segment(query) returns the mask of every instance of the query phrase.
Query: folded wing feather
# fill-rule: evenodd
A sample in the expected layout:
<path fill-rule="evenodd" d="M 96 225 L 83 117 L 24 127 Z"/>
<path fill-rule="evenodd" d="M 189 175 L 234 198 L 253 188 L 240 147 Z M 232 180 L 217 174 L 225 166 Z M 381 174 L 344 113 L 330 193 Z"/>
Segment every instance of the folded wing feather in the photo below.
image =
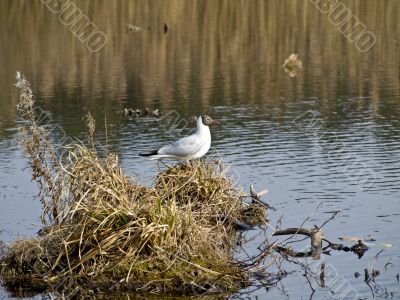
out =
<path fill-rule="evenodd" d="M 171 156 L 184 157 L 193 155 L 197 153 L 201 148 L 204 142 L 197 136 L 197 135 L 193 134 L 191 135 L 183 138 L 171 144 L 167 145 L 163 147 L 158 150 L 158 154 L 171 155 Z"/>

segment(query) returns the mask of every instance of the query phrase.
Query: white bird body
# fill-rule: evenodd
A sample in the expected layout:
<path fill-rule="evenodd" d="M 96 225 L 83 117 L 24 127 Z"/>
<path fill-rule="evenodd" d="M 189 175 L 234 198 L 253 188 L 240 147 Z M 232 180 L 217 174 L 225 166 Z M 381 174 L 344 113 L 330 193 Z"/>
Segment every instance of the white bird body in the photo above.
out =
<path fill-rule="evenodd" d="M 196 132 L 186 137 L 180 139 L 171 144 L 164 146 L 158 150 L 145 154 L 140 154 L 143 156 L 148 156 L 152 159 L 163 159 L 165 158 L 179 160 L 188 160 L 195 159 L 199 158 L 203 156 L 209 151 L 211 144 L 211 135 L 210 130 L 208 125 L 215 124 L 219 123 L 207 116 L 202 116 L 197 118 L 197 127 Z"/>

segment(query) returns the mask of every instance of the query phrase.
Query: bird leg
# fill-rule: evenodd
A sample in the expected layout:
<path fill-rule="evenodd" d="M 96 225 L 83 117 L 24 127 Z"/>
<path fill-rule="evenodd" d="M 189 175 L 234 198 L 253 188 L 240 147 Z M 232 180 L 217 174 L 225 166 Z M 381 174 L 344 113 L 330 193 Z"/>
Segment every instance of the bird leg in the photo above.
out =
<path fill-rule="evenodd" d="M 170 169 L 170 168 L 174 168 L 168 164 L 167 163 L 162 160 L 164 159 L 160 159 L 159 162 L 163 164 L 165 166 Z"/>

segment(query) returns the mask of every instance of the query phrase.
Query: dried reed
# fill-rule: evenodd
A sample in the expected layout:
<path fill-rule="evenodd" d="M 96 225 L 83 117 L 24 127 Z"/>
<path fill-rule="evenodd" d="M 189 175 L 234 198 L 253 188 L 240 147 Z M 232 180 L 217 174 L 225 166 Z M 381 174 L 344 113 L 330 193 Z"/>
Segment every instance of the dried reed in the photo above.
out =
<path fill-rule="evenodd" d="M 242 192 L 234 186 L 224 173 L 223 164 L 215 161 L 204 162 L 200 161 L 175 166 L 159 173 L 153 187 L 145 187 L 122 173 L 117 154 L 107 153 L 102 158 L 96 150 L 93 134 L 94 122 L 90 115 L 85 119 L 89 124 L 89 147 L 82 144 L 70 145 L 62 163 L 57 159 L 52 146 L 47 140 L 45 131 L 36 123 L 33 108 L 33 97 L 28 82 L 19 74 L 17 86 L 20 90 L 19 108 L 27 120 L 21 127 L 21 142 L 25 149 L 35 180 L 39 182 L 45 225 L 37 238 L 21 240 L 8 245 L 0 259 L 0 273 L 5 281 L 17 278 L 39 282 L 51 289 L 71 293 L 68 289 L 77 285 L 84 288 L 78 292 L 83 293 L 89 289 L 121 291 L 130 290 L 145 292 L 190 294 L 209 292 L 234 291 L 247 283 L 247 274 L 235 262 L 232 256 L 232 247 L 237 237 L 232 221 L 241 219 L 244 210 L 241 200 Z"/>

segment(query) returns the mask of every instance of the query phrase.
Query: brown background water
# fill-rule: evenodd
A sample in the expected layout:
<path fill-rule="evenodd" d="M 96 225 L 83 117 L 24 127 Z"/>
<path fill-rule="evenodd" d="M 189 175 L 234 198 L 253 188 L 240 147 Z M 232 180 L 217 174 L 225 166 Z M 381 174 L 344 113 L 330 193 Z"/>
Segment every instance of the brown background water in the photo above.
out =
<path fill-rule="evenodd" d="M 101 0 L 73 1 L 76 5 L 108 38 L 106 46 L 98 53 L 91 53 L 41 1 L 2 0 L 0 6 L 0 240 L 11 241 L 21 236 L 33 236 L 39 227 L 40 204 L 34 196 L 37 192 L 23 155 L 15 141 L 17 113 L 16 108 L 15 70 L 21 70 L 31 83 L 38 107 L 49 113 L 53 140 L 59 140 L 65 132 L 68 137 L 83 138 L 82 116 L 89 110 L 96 117 L 100 141 L 106 116 L 110 147 L 119 153 L 125 172 L 149 184 L 155 175 L 156 164 L 138 157 L 139 152 L 157 147 L 190 130 L 185 128 L 166 133 L 164 120 L 125 118 L 121 113 L 124 107 L 143 108 L 158 108 L 165 113 L 176 111 L 183 119 L 205 112 L 222 121 L 222 126 L 213 130 L 213 145 L 209 155 L 221 158 L 232 167 L 232 174 L 244 188 L 253 183 L 259 189 L 267 187 L 270 193 L 264 198 L 279 210 L 269 216 L 273 224 L 283 214 L 283 227 L 298 226 L 307 216 L 313 215 L 307 225 L 320 224 L 329 216 L 328 212 L 338 208 L 343 212 L 325 228 L 325 235 L 332 241 L 343 235 L 370 236 L 377 241 L 360 261 L 347 253 L 338 252 L 324 258 L 362 297 L 371 298 L 373 294 L 361 277 L 356 279 L 353 274 L 372 267 L 382 271 L 376 282 L 396 299 L 400 297 L 399 283 L 395 276 L 399 272 L 400 222 L 399 184 L 400 174 L 400 79 L 399 36 L 400 2 L 395 0 L 377 1 L 341 1 L 344 5 L 376 35 L 377 41 L 372 50 L 360 53 L 310 1 L 281 0 L 261 1 L 115 1 Z M 287 268 L 298 271 L 283 280 L 282 284 L 291 299 L 309 298 L 311 291 L 298 266 L 292 265 Z M 294 120 L 308 111 L 315 113 L 322 126 L 315 136 L 297 126 Z M 282 67 L 284 60 L 293 52 L 298 53 L 303 63 L 303 71 L 295 78 L 289 78 Z M 353 177 L 355 169 L 372 170 L 377 178 L 369 190 L 361 190 Z M 268 292 L 260 289 L 250 296 L 286 298 L 282 289 L 276 288 Z M 317 288 L 314 299 L 330 299 L 333 287 Z M 126 34 L 126 22 L 143 27 L 143 31 Z M 375 290 L 375 297 L 388 296 L 381 290 Z M 165 35 L 162 28 L 165 21 L 170 29 Z M 332 156 L 332 144 L 336 141 L 337 152 Z M 9 294 L 0 291 L 0 298 L 8 298 Z M 377 261 L 374 255 L 384 248 Z"/>

